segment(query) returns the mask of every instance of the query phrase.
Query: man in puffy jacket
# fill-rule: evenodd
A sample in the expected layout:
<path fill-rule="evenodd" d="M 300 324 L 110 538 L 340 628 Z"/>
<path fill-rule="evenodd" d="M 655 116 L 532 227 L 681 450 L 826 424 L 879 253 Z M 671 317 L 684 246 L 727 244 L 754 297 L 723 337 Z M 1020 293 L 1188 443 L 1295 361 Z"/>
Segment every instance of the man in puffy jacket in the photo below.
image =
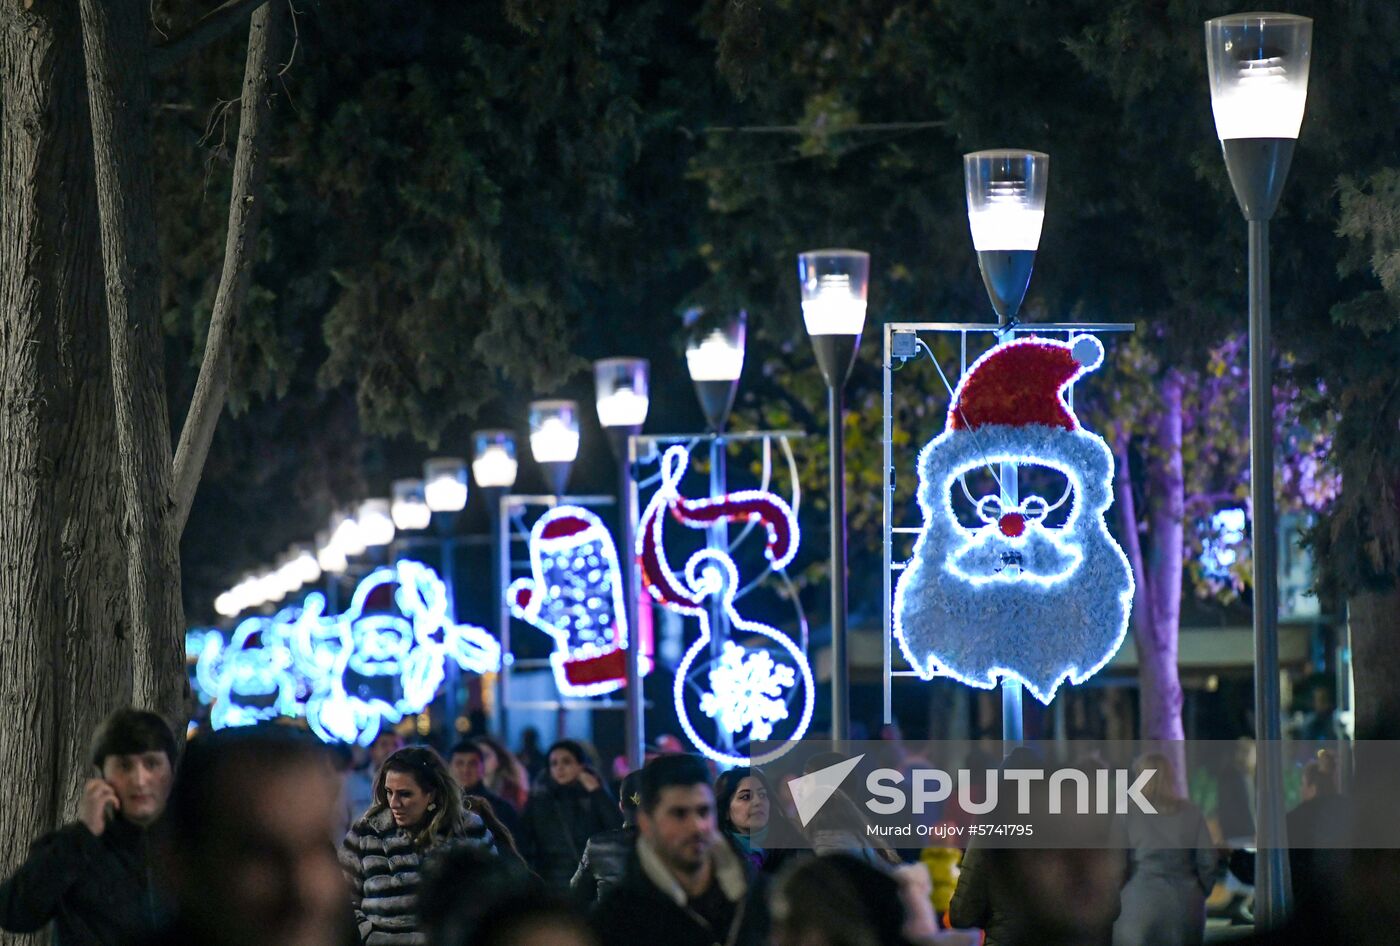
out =
<path fill-rule="evenodd" d="M 587 840 L 581 860 L 570 885 L 577 898 L 585 903 L 600 901 L 622 878 L 634 847 L 638 832 L 635 819 L 640 800 L 640 770 L 628 774 L 621 782 L 619 805 L 623 818 L 623 827 L 596 833 Z"/>
<path fill-rule="evenodd" d="M 86 783 L 78 806 L 78 819 L 34 842 L 27 860 L 0 887 L 0 928 L 13 932 L 36 932 L 52 921 L 56 946 L 113 946 L 148 934 L 159 922 L 157 899 L 151 880 L 149 829 L 163 814 L 172 783 L 177 748 L 173 732 L 158 714 L 127 708 L 117 711 L 104 722 L 95 736 L 91 758 L 97 775 Z"/>

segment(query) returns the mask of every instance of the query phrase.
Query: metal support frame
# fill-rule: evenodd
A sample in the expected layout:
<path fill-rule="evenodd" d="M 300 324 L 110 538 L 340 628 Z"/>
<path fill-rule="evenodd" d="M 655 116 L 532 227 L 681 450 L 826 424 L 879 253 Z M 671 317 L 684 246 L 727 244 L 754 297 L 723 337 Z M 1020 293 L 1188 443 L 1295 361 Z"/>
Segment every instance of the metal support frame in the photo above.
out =
<path fill-rule="evenodd" d="M 882 693 L 883 723 L 893 724 L 892 696 L 894 678 L 920 678 L 915 669 L 894 669 L 893 640 L 893 575 L 908 564 L 893 560 L 893 536 L 897 534 L 919 535 L 925 527 L 898 526 L 894 521 L 895 485 L 893 458 L 894 430 L 893 426 L 894 374 L 892 344 L 895 333 L 960 335 L 960 360 L 958 380 L 968 367 L 968 335 L 994 335 L 996 343 L 1017 335 L 1043 335 L 1064 334 L 1070 338 L 1083 334 L 1131 333 L 1136 329 L 1133 323 L 1058 322 L 1052 323 L 1015 322 L 1005 325 L 986 322 L 911 322 L 885 324 L 882 353 L 883 534 L 882 538 L 883 558 L 883 658 Z M 1022 741 L 1022 687 L 1019 682 L 1004 680 L 1001 690 L 1003 714 L 1003 740 L 1009 745 Z M 1005 500 L 1016 501 L 1017 485 L 1015 464 L 1003 464 L 1001 478 Z"/>

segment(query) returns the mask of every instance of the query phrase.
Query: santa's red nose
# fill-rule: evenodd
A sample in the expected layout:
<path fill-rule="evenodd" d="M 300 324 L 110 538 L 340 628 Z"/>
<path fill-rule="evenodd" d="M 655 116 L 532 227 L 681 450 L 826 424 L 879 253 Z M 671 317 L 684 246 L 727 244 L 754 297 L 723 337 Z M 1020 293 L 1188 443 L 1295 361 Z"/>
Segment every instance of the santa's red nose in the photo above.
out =
<path fill-rule="evenodd" d="M 1006 513 L 1000 517 L 998 524 L 1001 532 L 1008 537 L 1019 537 L 1025 532 L 1025 519 L 1020 513 Z"/>

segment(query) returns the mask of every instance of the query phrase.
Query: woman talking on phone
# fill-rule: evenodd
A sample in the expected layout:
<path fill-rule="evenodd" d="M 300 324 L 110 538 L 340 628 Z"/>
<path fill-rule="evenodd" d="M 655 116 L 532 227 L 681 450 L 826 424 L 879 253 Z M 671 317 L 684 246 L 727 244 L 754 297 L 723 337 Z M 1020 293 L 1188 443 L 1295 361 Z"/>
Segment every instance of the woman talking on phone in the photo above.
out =
<path fill-rule="evenodd" d="M 148 829 L 162 816 L 172 784 L 177 743 L 169 727 L 157 714 L 128 708 L 116 711 L 100 727 L 94 739 L 91 759 L 98 776 L 87 780 L 78 804 L 78 819 L 34 842 L 27 860 L 0 887 L 0 928 L 17 933 L 37 932 L 52 920 L 56 946 L 112 946 L 148 935 L 160 920 L 155 896 L 150 884 Z"/>
<path fill-rule="evenodd" d="M 364 946 L 392 946 L 423 943 L 417 908 L 418 883 L 423 866 L 446 851 L 465 845 L 493 849 L 493 838 L 480 817 L 466 808 L 459 788 L 440 756 L 430 747 L 407 747 L 394 752 L 383 763 L 375 779 L 372 805 L 347 833 L 339 857 L 349 882 L 359 935 Z"/>

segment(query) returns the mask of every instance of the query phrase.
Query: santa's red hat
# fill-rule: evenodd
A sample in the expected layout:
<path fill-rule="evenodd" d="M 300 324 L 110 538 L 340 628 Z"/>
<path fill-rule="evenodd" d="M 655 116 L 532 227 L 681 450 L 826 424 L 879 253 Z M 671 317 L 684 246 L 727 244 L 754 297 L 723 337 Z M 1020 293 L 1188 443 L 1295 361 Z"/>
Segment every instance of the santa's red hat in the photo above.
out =
<path fill-rule="evenodd" d="M 960 382 L 948 412 L 947 425 L 948 430 L 968 430 L 990 425 L 1019 426 L 1037 424 L 1072 431 L 1080 429 L 1078 421 L 1063 399 L 1063 390 L 1082 374 L 1099 366 L 1103 359 L 1103 348 L 1094 336 L 1080 336 L 1069 343 L 1033 337 L 1007 343 L 992 349 L 971 367 Z"/>

